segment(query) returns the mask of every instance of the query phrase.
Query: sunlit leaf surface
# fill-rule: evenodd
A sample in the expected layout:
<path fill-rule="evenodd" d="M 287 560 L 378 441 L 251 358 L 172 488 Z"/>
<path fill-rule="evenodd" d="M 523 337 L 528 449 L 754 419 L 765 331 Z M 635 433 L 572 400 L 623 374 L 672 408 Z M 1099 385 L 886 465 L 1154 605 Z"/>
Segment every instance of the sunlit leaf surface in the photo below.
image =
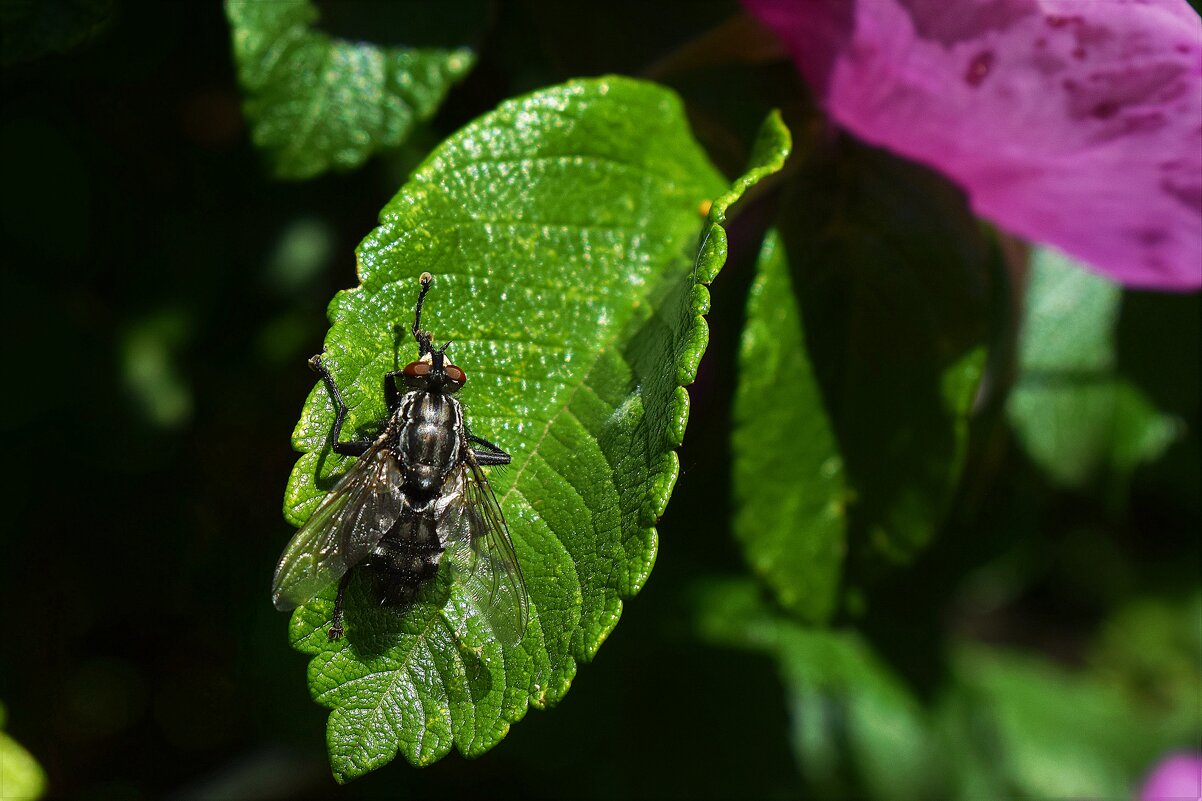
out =
<path fill-rule="evenodd" d="M 656 554 L 655 520 L 663 512 L 677 475 L 677 454 L 688 413 L 687 391 L 707 341 L 708 290 L 700 282 L 715 277 L 727 253 L 720 222 L 729 204 L 764 170 L 753 170 L 731 190 L 692 138 L 676 96 L 658 86 L 619 78 L 573 82 L 512 101 L 461 130 L 437 148 L 381 213 L 381 223 L 358 247 L 360 287 L 341 293 L 332 301 L 326 360 L 350 408 L 344 435 L 370 432 L 385 413 L 381 376 L 415 357 L 414 344 L 395 331 L 410 324 L 421 271 L 436 275 L 423 322 L 470 377 L 461 395 L 472 430 L 513 454 L 512 466 L 490 472 L 526 577 L 533 609 L 530 627 L 518 648 L 504 647 L 490 636 L 478 610 L 442 575 L 410 609 L 381 608 L 372 603 L 367 582 L 351 582 L 345 639 L 327 643 L 334 588 L 295 612 L 291 629 L 294 646 L 311 655 L 310 686 L 316 700 L 331 709 L 328 742 L 335 776 L 343 781 L 386 763 L 399 752 L 416 765 L 436 761 L 453 746 L 473 756 L 493 747 L 528 707 L 552 705 L 564 695 L 580 661 L 590 660 L 618 620 L 623 603 L 645 583 Z M 318 384 L 305 406 L 293 443 L 303 453 L 287 487 L 286 514 L 294 524 L 302 523 L 347 464 L 328 450 L 333 411 L 326 389 Z M 753 167 L 781 163 L 788 136 L 773 116 L 753 152 Z M 704 201 L 714 201 L 708 222 L 698 210 Z"/>

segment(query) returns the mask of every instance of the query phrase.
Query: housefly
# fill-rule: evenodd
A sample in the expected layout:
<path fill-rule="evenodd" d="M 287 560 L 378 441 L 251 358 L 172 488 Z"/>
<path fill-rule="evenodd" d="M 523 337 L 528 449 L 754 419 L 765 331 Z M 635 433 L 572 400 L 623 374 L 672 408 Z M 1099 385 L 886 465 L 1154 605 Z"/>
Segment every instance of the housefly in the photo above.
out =
<path fill-rule="evenodd" d="M 508 464 L 512 457 L 495 444 L 469 433 L 457 394 L 467 380 L 464 370 L 448 361 L 449 342 L 435 349 L 431 335 L 421 329 L 422 307 L 434 277 L 423 272 L 411 332 L 418 345 L 418 359 L 383 377 L 388 413 L 378 437 L 340 442 L 341 431 L 348 409 L 320 354 L 309 361 L 324 382 L 337 409 L 331 437 L 335 453 L 358 458 L 291 540 L 281 556 L 273 579 L 273 601 L 278 610 L 291 610 L 338 581 L 338 587 L 329 640 L 343 636 L 344 596 L 356 569 L 369 574 L 381 605 L 407 606 L 440 569 L 451 569 L 454 579 L 480 609 L 499 641 L 510 645 L 519 642 L 527 625 L 529 604 L 524 580 L 500 507 L 481 467 Z"/>

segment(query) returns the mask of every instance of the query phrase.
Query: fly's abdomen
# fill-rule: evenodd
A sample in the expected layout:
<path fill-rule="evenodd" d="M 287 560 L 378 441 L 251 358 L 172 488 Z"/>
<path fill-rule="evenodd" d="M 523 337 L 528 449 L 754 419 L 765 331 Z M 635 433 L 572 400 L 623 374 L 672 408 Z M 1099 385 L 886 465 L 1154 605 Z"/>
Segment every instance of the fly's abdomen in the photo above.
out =
<path fill-rule="evenodd" d="M 399 411 L 398 449 L 405 475 L 405 490 L 419 495 L 430 496 L 439 492 L 446 477 L 459 461 L 463 425 L 461 408 L 454 398 L 440 393 L 424 391 L 412 391 L 403 398 Z"/>
<path fill-rule="evenodd" d="M 424 584 L 436 575 L 443 549 L 437 533 L 437 522 L 432 510 L 418 512 L 409 508 L 375 548 L 368 563 L 372 570 L 377 596 L 383 605 L 401 605 L 409 603 Z"/>

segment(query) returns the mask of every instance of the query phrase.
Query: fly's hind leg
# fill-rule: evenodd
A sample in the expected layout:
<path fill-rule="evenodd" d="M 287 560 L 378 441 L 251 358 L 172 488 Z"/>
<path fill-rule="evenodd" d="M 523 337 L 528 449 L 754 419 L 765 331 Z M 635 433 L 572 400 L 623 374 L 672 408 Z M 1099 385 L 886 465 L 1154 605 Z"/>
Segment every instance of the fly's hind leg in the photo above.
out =
<path fill-rule="evenodd" d="M 483 449 L 473 449 L 473 453 L 478 464 L 482 466 L 493 466 L 509 464 L 512 460 L 511 455 L 489 441 L 469 433 L 467 437 L 468 442 L 472 444 L 482 446 Z"/>
<path fill-rule="evenodd" d="M 333 450 L 340 455 L 353 456 L 357 457 L 365 453 L 372 444 L 372 440 L 366 439 L 347 442 L 339 442 L 342 428 L 348 409 L 330 373 L 322 361 L 320 353 L 309 359 L 309 366 L 320 375 L 327 387 L 335 406 L 336 414 L 335 421 L 332 432 Z"/>
<path fill-rule="evenodd" d="M 344 603 L 345 593 L 352 575 L 349 570 L 343 577 L 340 582 L 335 602 L 334 612 L 332 618 L 331 626 L 328 632 L 328 641 L 334 641 L 341 639 L 344 633 L 343 623 L 344 611 Z"/>

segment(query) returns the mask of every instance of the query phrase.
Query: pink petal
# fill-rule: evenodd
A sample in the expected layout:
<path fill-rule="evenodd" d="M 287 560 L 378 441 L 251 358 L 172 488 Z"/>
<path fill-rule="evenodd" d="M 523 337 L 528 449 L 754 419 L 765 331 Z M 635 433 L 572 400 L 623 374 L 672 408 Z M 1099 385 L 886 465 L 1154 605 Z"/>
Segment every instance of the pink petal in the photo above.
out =
<path fill-rule="evenodd" d="M 1144 783 L 1139 796 L 1139 801 L 1196 801 L 1202 794 L 1202 755 L 1181 753 L 1168 756 L 1160 761 L 1154 768 Z"/>
<path fill-rule="evenodd" d="M 750 10 L 782 36 L 808 81 L 824 99 L 831 116 L 861 138 L 937 168 L 962 184 L 977 213 L 1024 237 L 1059 248 L 1127 285 L 1182 290 L 1202 287 L 1202 21 L 1183 0 L 743 0 Z"/>

